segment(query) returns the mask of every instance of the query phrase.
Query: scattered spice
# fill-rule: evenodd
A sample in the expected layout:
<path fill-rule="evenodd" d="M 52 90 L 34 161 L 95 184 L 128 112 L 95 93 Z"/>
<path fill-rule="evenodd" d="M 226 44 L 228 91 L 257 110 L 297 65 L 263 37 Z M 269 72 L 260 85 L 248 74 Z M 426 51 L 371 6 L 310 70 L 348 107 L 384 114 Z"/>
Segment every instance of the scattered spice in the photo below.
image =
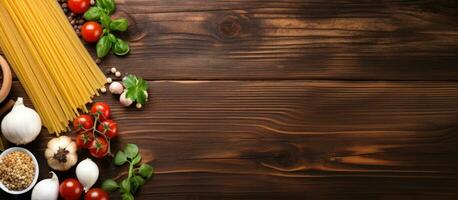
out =
<path fill-rule="evenodd" d="M 25 189 L 30 186 L 33 181 L 35 173 L 35 166 L 32 158 L 27 154 L 21 151 L 15 151 L 11 153 L 0 159 L 0 180 L 8 189 L 16 191 L 20 191 Z"/>
<path fill-rule="evenodd" d="M 58 2 L 66 15 L 68 20 L 71 24 L 78 36 L 81 36 L 81 27 L 86 21 L 83 16 L 82 14 L 78 14 L 74 13 L 68 9 L 68 5 L 67 0 L 58 0 Z M 94 2 L 95 4 L 95 1 Z"/>

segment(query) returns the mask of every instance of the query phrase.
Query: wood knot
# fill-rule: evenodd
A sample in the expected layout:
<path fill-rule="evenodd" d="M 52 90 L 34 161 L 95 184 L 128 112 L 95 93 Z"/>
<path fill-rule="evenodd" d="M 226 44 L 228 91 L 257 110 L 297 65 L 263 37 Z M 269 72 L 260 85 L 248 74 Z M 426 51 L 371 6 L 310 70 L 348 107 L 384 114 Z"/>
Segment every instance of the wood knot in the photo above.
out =
<path fill-rule="evenodd" d="M 113 15 L 116 18 L 126 18 L 128 21 L 129 26 L 126 32 L 121 32 L 119 35 L 124 39 L 130 42 L 136 42 L 146 37 L 149 23 L 138 23 L 136 17 L 132 15 L 128 12 L 126 10 L 118 9 L 117 8 L 117 12 Z"/>
<path fill-rule="evenodd" d="M 221 34 L 227 37 L 232 38 L 238 36 L 241 30 L 241 24 L 237 16 L 226 16 L 219 24 L 218 29 Z"/>

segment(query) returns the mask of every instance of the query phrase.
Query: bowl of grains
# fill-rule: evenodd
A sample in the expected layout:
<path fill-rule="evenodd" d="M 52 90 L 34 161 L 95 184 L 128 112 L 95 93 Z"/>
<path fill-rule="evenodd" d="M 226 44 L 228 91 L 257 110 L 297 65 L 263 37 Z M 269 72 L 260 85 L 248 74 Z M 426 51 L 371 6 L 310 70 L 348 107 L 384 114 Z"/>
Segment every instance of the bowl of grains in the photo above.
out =
<path fill-rule="evenodd" d="M 13 147 L 4 151 L 0 156 L 0 188 L 6 192 L 12 194 L 21 194 L 31 190 L 36 183 L 38 178 L 39 172 L 38 163 L 36 159 L 32 153 L 25 148 L 17 147 Z"/>

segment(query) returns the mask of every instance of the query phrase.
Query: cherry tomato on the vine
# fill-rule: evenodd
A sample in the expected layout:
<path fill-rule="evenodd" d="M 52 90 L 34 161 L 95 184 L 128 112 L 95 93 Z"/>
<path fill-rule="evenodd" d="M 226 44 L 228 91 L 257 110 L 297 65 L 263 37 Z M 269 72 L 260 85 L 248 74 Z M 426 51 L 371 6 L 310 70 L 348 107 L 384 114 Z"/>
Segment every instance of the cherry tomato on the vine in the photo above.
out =
<path fill-rule="evenodd" d="M 89 129 L 92 129 L 94 125 L 94 121 L 92 116 L 84 114 L 82 114 L 80 115 L 74 119 L 73 124 L 73 128 L 76 130 L 83 132 L 90 131 Z"/>
<path fill-rule="evenodd" d="M 76 143 L 78 148 L 82 149 L 85 148 L 89 148 L 93 140 L 93 133 L 91 132 L 83 132 L 85 133 L 81 133 L 77 134 L 76 139 Z"/>
<path fill-rule="evenodd" d="M 102 189 L 98 188 L 91 188 L 86 194 L 84 200 L 109 200 L 109 196 L 107 192 Z"/>
<path fill-rule="evenodd" d="M 97 42 L 100 38 L 102 36 L 103 32 L 102 26 L 98 23 L 93 21 L 89 21 L 85 23 L 84 23 L 82 27 L 81 28 L 81 35 L 83 39 L 87 42 Z"/>
<path fill-rule="evenodd" d="M 103 133 L 110 138 L 113 138 L 117 136 L 118 132 L 118 124 L 112 120 L 106 120 L 104 121 L 98 125 L 97 130 Z"/>
<path fill-rule="evenodd" d="M 95 116 L 99 115 L 99 119 L 100 121 L 104 121 L 110 118 L 111 113 L 110 108 L 106 103 L 102 102 L 97 102 L 93 104 L 91 108 L 91 114 L 95 115 Z"/>
<path fill-rule="evenodd" d="M 103 136 L 99 136 L 92 141 L 89 147 L 89 151 L 91 155 L 97 158 L 99 158 L 103 157 L 108 154 L 109 146 L 108 141 Z"/>
<path fill-rule="evenodd" d="M 83 190 L 83 186 L 81 185 L 79 181 L 73 178 L 69 178 L 67 179 L 66 179 L 60 184 L 59 191 L 61 197 L 65 200 L 79 200 L 84 192 Z"/>
<path fill-rule="evenodd" d="M 90 5 L 90 0 L 68 0 L 67 3 L 68 7 L 72 12 L 77 14 L 81 14 L 85 12 L 89 9 Z"/>

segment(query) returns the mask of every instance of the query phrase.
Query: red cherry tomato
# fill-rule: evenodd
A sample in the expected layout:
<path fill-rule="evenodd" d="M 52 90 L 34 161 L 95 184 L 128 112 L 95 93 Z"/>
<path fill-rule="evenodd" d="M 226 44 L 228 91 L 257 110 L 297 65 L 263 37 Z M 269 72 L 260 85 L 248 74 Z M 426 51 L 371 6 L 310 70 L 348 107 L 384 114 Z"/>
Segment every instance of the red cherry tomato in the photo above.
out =
<path fill-rule="evenodd" d="M 99 158 L 103 157 L 108 154 L 108 151 L 109 145 L 107 141 L 104 136 L 99 136 L 92 141 L 89 147 L 89 151 L 91 155 L 97 158 Z"/>
<path fill-rule="evenodd" d="M 77 14 L 81 14 L 85 12 L 89 9 L 90 5 L 90 0 L 68 0 L 68 7 L 72 12 Z"/>
<path fill-rule="evenodd" d="M 98 125 L 97 130 L 103 133 L 110 138 L 113 138 L 117 136 L 118 132 L 118 127 L 117 123 L 112 120 L 106 120 L 104 121 Z"/>
<path fill-rule="evenodd" d="M 99 40 L 103 33 L 102 26 L 98 23 L 93 21 L 89 21 L 89 22 L 84 23 L 82 27 L 81 28 L 81 35 L 83 39 L 87 42 L 96 42 Z"/>
<path fill-rule="evenodd" d="M 66 179 L 61 183 L 59 188 L 60 196 L 65 200 L 79 200 L 81 197 L 84 191 L 83 192 L 83 187 L 79 182 L 79 181 L 73 178 L 70 178 Z"/>
<path fill-rule="evenodd" d="M 99 188 L 92 188 L 94 189 L 90 189 L 86 194 L 84 200 L 109 200 L 109 196 L 108 193 L 103 190 Z"/>
<path fill-rule="evenodd" d="M 81 115 L 74 119 L 73 124 L 73 128 L 76 130 L 81 130 L 81 132 L 91 131 L 88 129 L 92 129 L 94 125 L 93 117 L 89 115 L 83 114 L 81 114 Z"/>
<path fill-rule="evenodd" d="M 85 148 L 89 148 L 93 140 L 93 136 L 92 132 L 83 132 L 85 133 L 81 133 L 77 134 L 76 139 L 76 143 L 78 148 L 82 149 Z"/>
<path fill-rule="evenodd" d="M 106 103 L 102 102 L 97 102 L 95 103 L 94 103 L 91 109 L 91 114 L 95 115 L 99 115 L 99 119 L 100 121 L 104 121 L 110 118 L 110 114 L 111 114 L 110 108 Z"/>

